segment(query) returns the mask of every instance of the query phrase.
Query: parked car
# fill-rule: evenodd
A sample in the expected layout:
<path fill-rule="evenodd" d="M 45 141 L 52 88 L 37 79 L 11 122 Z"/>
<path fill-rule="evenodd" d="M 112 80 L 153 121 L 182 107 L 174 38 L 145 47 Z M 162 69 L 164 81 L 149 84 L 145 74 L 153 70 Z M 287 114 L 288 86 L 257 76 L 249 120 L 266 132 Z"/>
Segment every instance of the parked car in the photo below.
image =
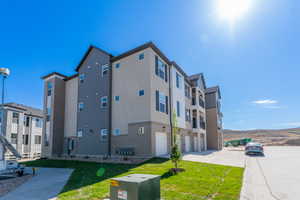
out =
<path fill-rule="evenodd" d="M 264 152 L 263 145 L 259 143 L 251 142 L 247 144 L 245 148 L 245 153 L 246 155 L 253 154 L 259 154 L 264 155 Z"/>

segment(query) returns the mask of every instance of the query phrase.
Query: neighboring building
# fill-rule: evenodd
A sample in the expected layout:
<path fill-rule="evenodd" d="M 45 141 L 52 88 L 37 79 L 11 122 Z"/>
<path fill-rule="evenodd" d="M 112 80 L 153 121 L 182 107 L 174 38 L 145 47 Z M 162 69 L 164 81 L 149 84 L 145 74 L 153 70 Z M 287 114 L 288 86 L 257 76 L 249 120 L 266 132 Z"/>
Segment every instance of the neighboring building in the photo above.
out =
<path fill-rule="evenodd" d="M 206 137 L 205 82 L 203 74 L 188 76 L 175 62 L 171 62 L 153 43 L 149 42 L 115 57 L 104 51 L 93 46 L 90 47 L 77 67 L 75 75 L 69 77 L 55 72 L 42 77 L 45 83 L 44 94 L 44 110 L 46 122 L 44 128 L 42 151 L 42 157 L 71 156 L 93 156 L 116 155 L 133 152 L 136 157 L 150 157 L 170 153 L 172 129 L 174 123 L 173 112 L 176 116 L 177 125 L 180 129 L 179 143 L 183 152 L 198 151 L 206 150 Z"/>
<path fill-rule="evenodd" d="M 205 93 L 206 105 L 206 109 L 207 129 L 207 148 L 210 149 L 217 150 L 221 150 L 223 147 L 223 135 L 222 118 L 223 116 L 221 110 L 221 102 L 220 104 L 221 97 L 220 90 L 218 86 L 214 86 L 216 87 L 211 87 L 206 89 Z"/>
<path fill-rule="evenodd" d="M 40 157 L 41 153 L 42 130 L 43 124 L 43 114 L 42 110 L 15 103 L 8 103 L 4 105 L 4 116 L 3 121 L 0 117 L 0 123 L 4 122 L 3 126 L 4 130 L 4 135 L 7 140 L 18 152 L 23 158 L 31 158 Z M 6 156 L 10 157 L 12 154 L 7 151 Z"/>

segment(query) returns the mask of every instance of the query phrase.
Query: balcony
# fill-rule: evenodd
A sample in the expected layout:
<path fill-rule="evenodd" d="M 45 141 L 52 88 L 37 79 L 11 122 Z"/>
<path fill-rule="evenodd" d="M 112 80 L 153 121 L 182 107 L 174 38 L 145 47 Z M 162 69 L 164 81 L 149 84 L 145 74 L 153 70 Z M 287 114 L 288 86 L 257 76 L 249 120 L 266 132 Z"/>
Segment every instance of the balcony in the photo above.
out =
<path fill-rule="evenodd" d="M 204 102 L 200 97 L 199 100 L 199 106 L 203 108 L 205 108 L 205 103 Z"/>

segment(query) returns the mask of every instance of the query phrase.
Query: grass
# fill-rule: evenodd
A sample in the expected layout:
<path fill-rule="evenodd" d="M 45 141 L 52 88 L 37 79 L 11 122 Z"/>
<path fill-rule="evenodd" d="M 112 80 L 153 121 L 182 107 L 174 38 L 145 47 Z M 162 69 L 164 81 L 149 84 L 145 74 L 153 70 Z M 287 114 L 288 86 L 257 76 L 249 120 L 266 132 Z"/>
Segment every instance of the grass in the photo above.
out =
<path fill-rule="evenodd" d="M 176 175 L 172 175 L 167 171 L 174 166 L 169 160 L 156 158 L 139 165 L 111 164 L 92 163 L 88 162 L 72 161 L 46 160 L 39 160 L 24 163 L 28 166 L 44 167 L 67 168 L 73 168 L 75 169 L 67 183 L 59 195 L 59 200 L 83 200 L 87 199 L 92 200 L 99 200 L 109 196 L 109 179 L 113 177 L 117 177 L 135 173 L 150 174 L 161 175 L 161 191 L 162 199 L 167 200 L 199 200 L 203 199 L 214 200 L 238 200 L 242 184 L 243 172 L 243 168 L 193 162 L 185 161 L 180 161 L 180 167 L 185 169 L 186 171 Z M 97 177 L 96 173 L 99 168 L 105 168 L 106 170 L 105 174 L 101 177 Z"/>

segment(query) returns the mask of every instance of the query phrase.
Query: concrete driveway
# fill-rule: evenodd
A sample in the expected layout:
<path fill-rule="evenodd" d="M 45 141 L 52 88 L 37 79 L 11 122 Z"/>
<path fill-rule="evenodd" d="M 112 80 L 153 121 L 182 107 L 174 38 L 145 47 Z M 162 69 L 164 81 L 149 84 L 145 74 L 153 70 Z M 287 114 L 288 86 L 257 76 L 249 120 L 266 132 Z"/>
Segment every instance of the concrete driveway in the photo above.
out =
<path fill-rule="evenodd" d="M 245 167 L 242 191 L 241 190 L 240 200 L 300 200 L 300 147 L 284 146 L 275 146 L 273 147 L 265 147 L 265 156 L 263 157 L 255 156 L 257 157 L 245 156 L 243 151 L 236 149 L 227 149 L 218 152 L 212 151 L 213 152 L 193 153 L 187 154 L 183 156 L 183 159 L 192 161 L 226 165 L 230 166 Z"/>
<path fill-rule="evenodd" d="M 234 148 L 236 149 L 230 148 L 225 148 L 224 150 L 220 151 L 214 151 L 196 152 L 190 153 L 183 155 L 183 160 L 208 163 L 223 165 L 239 167 L 245 167 L 245 159 L 246 159 L 244 154 L 243 149 L 239 148 L 240 149 Z"/>
<path fill-rule="evenodd" d="M 73 170 L 72 169 L 54 168 L 39 168 L 37 171 L 37 175 L 31 178 L 31 179 L 20 186 L 13 191 L 0 198 L 0 200 L 43 200 L 54 199 L 61 190 L 66 183 Z"/>

